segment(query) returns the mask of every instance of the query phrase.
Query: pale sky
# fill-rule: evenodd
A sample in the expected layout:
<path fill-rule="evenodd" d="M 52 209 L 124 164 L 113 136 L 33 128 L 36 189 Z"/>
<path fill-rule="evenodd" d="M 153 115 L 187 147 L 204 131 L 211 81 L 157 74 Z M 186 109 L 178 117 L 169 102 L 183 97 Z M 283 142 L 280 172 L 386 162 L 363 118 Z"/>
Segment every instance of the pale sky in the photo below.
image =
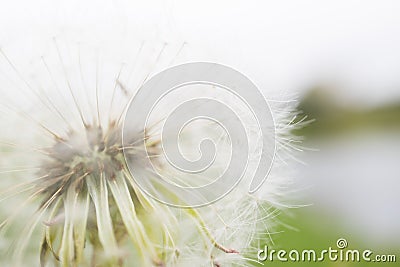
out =
<path fill-rule="evenodd" d="M 168 42 L 187 42 L 186 56 L 189 60 L 214 61 L 234 67 L 254 80 L 267 96 L 300 92 L 317 83 L 328 83 L 336 85 L 349 103 L 378 103 L 400 99 L 400 5 L 398 1 L 363 1 L 359 0 L 313 1 L 179 1 L 175 0 L 161 1 L 124 1 L 120 0 L 108 1 L 66 1 L 41 0 L 37 1 L 8 1 L 2 4 L 0 11 L 0 45 L 17 49 L 26 49 L 32 42 L 66 31 L 76 30 L 77 34 L 85 30 L 96 32 L 103 38 L 111 38 L 120 34 L 136 35 L 138 39 L 157 39 Z"/>

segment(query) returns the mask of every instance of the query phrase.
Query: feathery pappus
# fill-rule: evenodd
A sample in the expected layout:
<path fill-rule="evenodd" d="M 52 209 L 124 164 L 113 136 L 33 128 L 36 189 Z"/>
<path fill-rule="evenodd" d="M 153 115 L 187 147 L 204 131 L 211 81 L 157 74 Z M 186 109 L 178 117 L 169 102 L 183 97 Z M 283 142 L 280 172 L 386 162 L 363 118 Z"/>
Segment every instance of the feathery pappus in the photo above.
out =
<path fill-rule="evenodd" d="M 2 130 L 0 142 L 0 245 L 2 266 L 113 266 L 246 266 L 256 259 L 257 245 L 272 241 L 273 230 L 278 221 L 275 216 L 288 205 L 283 202 L 290 178 L 287 162 L 293 159 L 293 151 L 301 150 L 301 139 L 292 136 L 291 131 L 308 123 L 305 117 L 298 121 L 293 101 L 271 102 L 276 128 L 276 156 L 269 178 L 255 194 L 248 194 L 246 182 L 241 183 L 223 199 L 201 208 L 178 208 L 165 205 L 151 198 L 140 189 L 128 169 L 123 152 L 134 153 L 136 168 L 142 168 L 140 158 L 151 157 L 158 170 L 180 181 L 187 179 L 185 175 L 177 175 L 166 167 L 167 163 L 162 156 L 159 121 L 166 117 L 164 112 L 153 113 L 154 121 L 145 131 L 145 139 L 131 135 L 128 147 L 124 147 L 121 140 L 124 114 L 130 100 L 141 85 L 157 71 L 174 64 L 181 59 L 185 45 L 139 42 L 129 43 L 129 49 L 115 49 L 112 45 L 104 47 L 55 38 L 42 54 L 27 59 L 7 52 L 7 48 L 0 48 L 0 89 L 3 95 L 0 102 Z M 212 132 L 222 150 L 229 148 L 229 141 L 215 125 L 199 124 L 205 128 L 188 132 L 186 141 L 182 143 L 182 150 L 191 150 L 201 133 Z M 249 165 L 262 164 L 257 161 L 258 134 L 256 129 L 249 128 L 253 152 Z M 199 181 L 206 182 L 213 179 L 204 174 L 197 176 Z M 147 151 L 142 151 L 134 145 L 145 141 Z M 218 163 L 210 172 L 224 171 Z M 221 152 L 221 162 L 225 162 L 228 153 Z"/>

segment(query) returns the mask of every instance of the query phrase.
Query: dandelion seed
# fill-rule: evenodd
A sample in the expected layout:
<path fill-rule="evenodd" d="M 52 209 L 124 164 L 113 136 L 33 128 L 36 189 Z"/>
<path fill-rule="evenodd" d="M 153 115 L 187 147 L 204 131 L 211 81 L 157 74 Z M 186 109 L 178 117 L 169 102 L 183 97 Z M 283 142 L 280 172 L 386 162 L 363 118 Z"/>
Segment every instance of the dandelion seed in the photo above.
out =
<path fill-rule="evenodd" d="M 240 186 L 220 201 L 198 209 L 179 209 L 162 204 L 143 193 L 130 173 L 125 161 L 123 151 L 131 155 L 137 168 L 143 168 L 141 159 L 148 157 L 165 173 L 169 172 L 164 166 L 160 141 L 156 123 L 145 131 L 144 137 L 132 135 L 125 148 L 122 143 L 122 119 L 124 111 L 135 91 L 153 72 L 153 67 L 172 62 L 164 53 L 179 54 L 183 46 L 169 52 L 166 44 L 159 46 L 158 52 L 141 64 L 141 58 L 146 52 L 146 44 L 140 43 L 137 47 L 137 51 L 127 56 L 134 61 L 122 64 L 105 53 L 103 59 L 92 47 L 85 50 L 83 44 L 76 45 L 74 52 L 60 46 L 61 41 L 55 39 L 55 45 L 51 56 L 41 56 L 35 78 L 31 78 L 14 63 L 12 57 L 2 50 L 2 59 L 0 67 L 2 91 L 6 93 L 0 107 L 4 120 L 2 125 L 8 125 L 8 130 L 3 133 L 1 144 L 1 192 L 0 229 L 2 249 L 8 247 L 4 257 L 17 266 L 30 266 L 38 261 L 43 266 L 220 266 L 243 265 L 254 259 L 252 247 L 258 242 L 269 242 L 273 233 L 273 219 L 280 208 L 271 203 L 279 202 L 279 187 L 286 182 L 279 169 L 281 163 L 275 163 L 270 179 L 256 195 L 249 195 L 245 186 Z M 299 147 L 289 132 L 294 127 L 301 127 L 302 121 L 293 124 L 290 113 L 277 116 L 278 154 L 284 159 Z M 217 138 L 219 145 L 229 145 L 222 135 Z M 139 150 L 138 142 L 145 141 L 147 151 Z M 184 177 L 176 176 L 177 182 L 187 182 Z M 209 177 L 198 176 L 199 180 L 209 181 Z M 68 56 L 76 53 L 75 61 Z M 148 170 L 149 177 L 155 174 Z"/>

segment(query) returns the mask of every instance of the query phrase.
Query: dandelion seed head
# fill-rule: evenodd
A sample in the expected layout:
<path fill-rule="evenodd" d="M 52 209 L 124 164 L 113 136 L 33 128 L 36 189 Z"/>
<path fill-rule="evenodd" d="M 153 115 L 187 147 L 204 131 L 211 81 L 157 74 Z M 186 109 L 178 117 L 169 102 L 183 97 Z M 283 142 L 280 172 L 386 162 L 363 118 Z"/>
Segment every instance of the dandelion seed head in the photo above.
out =
<path fill-rule="evenodd" d="M 158 69 L 170 66 L 182 49 L 182 45 L 172 46 L 162 43 L 150 49 L 140 41 L 122 57 L 113 58 L 115 50 L 102 52 L 79 43 L 70 43 L 57 39 L 52 41 L 52 52 L 41 57 L 31 69 L 32 75 L 28 74 L 5 52 L 0 63 L 1 86 L 14 89 L 15 93 L 6 90 L 0 109 L 4 125 L 12 126 L 2 133 L 0 165 L 3 171 L 1 184 L 0 203 L 10 202 L 13 207 L 1 204 L 0 247 L 12 246 L 5 255 L 19 266 L 31 266 L 26 253 L 32 251 L 32 260 L 46 266 L 172 266 L 218 266 L 245 265 L 254 258 L 257 245 L 272 242 L 279 212 L 289 205 L 284 203 L 289 180 L 285 164 L 290 161 L 297 144 L 289 131 L 303 123 L 292 124 L 292 119 L 296 114 L 291 105 L 279 104 L 274 109 L 279 154 L 266 183 L 254 194 L 248 194 L 248 184 L 252 177 L 250 170 L 235 189 L 219 201 L 197 209 L 179 209 L 162 204 L 142 191 L 129 171 L 124 156 L 124 151 L 130 156 L 137 168 L 143 168 L 149 179 L 155 174 L 141 163 L 148 156 L 159 170 L 180 182 L 188 182 L 192 177 L 176 173 L 167 168 L 165 158 L 162 157 L 161 140 L 157 122 L 165 117 L 163 110 L 156 112 L 154 120 L 147 129 L 138 129 L 122 144 L 122 132 L 124 111 L 138 88 Z M 230 154 L 225 149 L 230 147 L 229 140 L 216 125 L 199 124 L 200 128 L 193 128 L 182 143 L 182 150 L 191 153 L 200 135 L 211 134 L 221 152 L 210 172 L 195 176 L 199 184 L 212 180 L 215 173 L 221 172 Z M 249 170 L 258 164 L 260 134 L 252 123 L 247 130 L 252 155 L 249 160 Z M 146 151 L 139 149 L 138 142 L 145 142 Z M 250 121 L 248 113 L 243 113 L 243 121 Z M 237 110 L 240 114 L 245 107 L 237 105 Z M 215 94 L 215 87 L 209 90 Z"/>

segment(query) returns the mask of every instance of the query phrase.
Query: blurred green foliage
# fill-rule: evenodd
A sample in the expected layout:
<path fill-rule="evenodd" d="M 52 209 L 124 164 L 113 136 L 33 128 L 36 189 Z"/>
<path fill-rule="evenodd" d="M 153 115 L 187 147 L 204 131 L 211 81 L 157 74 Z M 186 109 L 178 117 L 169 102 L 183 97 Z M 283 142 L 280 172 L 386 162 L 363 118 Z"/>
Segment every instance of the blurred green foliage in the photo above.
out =
<path fill-rule="evenodd" d="M 395 102 L 373 107 L 367 107 L 345 104 L 336 97 L 333 91 L 320 88 L 314 88 L 307 93 L 300 102 L 298 108 L 304 115 L 307 115 L 308 119 L 316 120 L 306 127 L 294 133 L 307 137 L 310 136 L 327 136 L 329 137 L 341 134 L 360 131 L 372 131 L 376 130 L 391 131 L 400 131 L 400 102 Z M 298 119 L 300 121 L 301 115 Z"/>

